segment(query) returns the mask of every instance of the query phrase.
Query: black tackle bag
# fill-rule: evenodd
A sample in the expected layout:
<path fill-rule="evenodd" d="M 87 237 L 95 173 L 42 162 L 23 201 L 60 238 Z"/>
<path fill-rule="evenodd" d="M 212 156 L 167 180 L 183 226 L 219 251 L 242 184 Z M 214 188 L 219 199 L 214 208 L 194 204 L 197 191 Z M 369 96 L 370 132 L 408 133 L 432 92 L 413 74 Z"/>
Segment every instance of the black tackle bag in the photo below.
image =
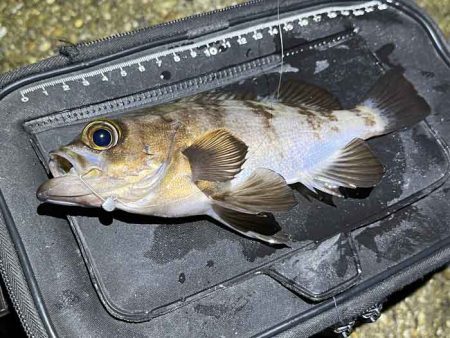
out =
<path fill-rule="evenodd" d="M 0 76 L 0 271 L 9 297 L 29 337 L 306 337 L 333 326 L 345 334 L 356 319 L 377 317 L 381 303 L 391 294 L 450 261 L 450 196 L 448 143 L 450 139 L 450 52 L 439 29 L 415 4 L 404 0 L 346 1 L 308 0 L 256 1 L 88 43 L 61 47 L 58 55 Z M 297 241 L 290 247 L 275 247 L 246 238 L 213 223 L 207 218 L 172 219 L 138 216 L 118 211 L 108 213 L 100 209 L 87 209 L 41 204 L 36 197 L 37 187 L 48 178 L 48 152 L 72 140 L 87 121 L 101 117 L 116 116 L 210 90 L 251 91 L 262 97 L 274 94 L 280 81 L 299 80 L 328 89 L 348 109 L 359 103 L 378 78 L 390 68 L 403 72 L 433 109 L 431 115 L 413 127 L 368 141 L 387 170 L 381 182 L 375 189 L 350 191 L 345 199 L 312 198 L 296 193 L 299 204 L 290 211 L 276 215 L 281 227 Z"/>

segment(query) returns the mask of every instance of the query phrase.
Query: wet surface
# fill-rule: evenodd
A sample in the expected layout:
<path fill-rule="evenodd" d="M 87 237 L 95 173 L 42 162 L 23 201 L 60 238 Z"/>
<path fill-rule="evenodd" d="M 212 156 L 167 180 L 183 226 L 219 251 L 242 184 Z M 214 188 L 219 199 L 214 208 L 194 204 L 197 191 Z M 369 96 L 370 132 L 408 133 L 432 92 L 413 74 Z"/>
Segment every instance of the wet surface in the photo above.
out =
<path fill-rule="evenodd" d="M 94 3 L 90 0 L 84 0 L 72 3 L 66 2 L 62 4 L 53 0 L 37 2 L 8 0 L 0 3 L 0 42 L 2 46 L 0 53 L 0 70 L 5 71 L 16 66 L 36 61 L 41 58 L 52 54 L 54 49 L 64 43 L 59 40 L 74 42 L 105 36 L 114 33 L 164 21 L 217 7 L 228 5 L 230 1 L 166 1 L 162 2 L 150 1 L 124 1 L 120 2 L 104 1 Z M 386 311 L 381 320 L 375 324 L 363 326 L 356 331 L 355 336 L 364 337 L 431 336 L 449 336 L 450 326 L 448 308 L 450 276 L 447 269 L 434 277 L 406 299 Z M 419 3 L 427 6 L 449 35 L 449 18 L 450 4 L 449 0 L 420 0 Z M 366 243 L 367 246 L 380 252 L 380 257 L 393 260 L 398 259 L 389 255 L 389 246 L 396 244 L 381 240 Z M 257 243 L 252 251 L 245 254 L 250 260 L 270 253 L 267 249 L 260 247 Z M 76 297 L 68 294 L 62 296 L 64 306 L 71 305 Z M 427 239 L 426 231 L 418 230 L 418 235 Z M 438 89 L 447 90 L 448 85 L 442 84 Z M 102 20 L 102 25 L 98 25 L 98 20 Z M 108 225 L 108 218 L 103 222 Z M 211 268 L 206 262 L 205 266 Z M 199 312 L 205 309 L 199 308 Z"/>

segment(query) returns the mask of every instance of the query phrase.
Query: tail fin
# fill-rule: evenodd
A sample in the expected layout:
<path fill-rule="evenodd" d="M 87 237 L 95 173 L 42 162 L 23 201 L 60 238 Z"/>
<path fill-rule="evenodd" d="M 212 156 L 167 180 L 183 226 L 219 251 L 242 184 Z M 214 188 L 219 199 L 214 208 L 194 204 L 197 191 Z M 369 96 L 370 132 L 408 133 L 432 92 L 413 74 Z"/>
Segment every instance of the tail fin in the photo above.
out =
<path fill-rule="evenodd" d="M 362 105 L 371 109 L 384 119 L 386 124 L 383 133 L 389 133 L 405 127 L 411 126 L 424 119 L 430 112 L 430 108 L 426 101 L 419 95 L 413 85 L 399 72 L 394 70 L 390 70 L 379 79 L 368 94 Z"/>

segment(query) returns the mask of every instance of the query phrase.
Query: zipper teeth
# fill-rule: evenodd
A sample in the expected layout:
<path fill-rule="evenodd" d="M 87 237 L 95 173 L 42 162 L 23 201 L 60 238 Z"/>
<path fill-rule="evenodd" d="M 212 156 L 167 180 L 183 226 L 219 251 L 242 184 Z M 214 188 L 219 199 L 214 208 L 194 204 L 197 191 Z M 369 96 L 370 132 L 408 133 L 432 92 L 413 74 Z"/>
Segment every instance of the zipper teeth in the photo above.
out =
<path fill-rule="evenodd" d="M 271 55 L 266 57 L 248 62 L 244 64 L 235 66 L 215 73 L 206 74 L 174 84 L 115 99 L 110 100 L 97 104 L 79 108 L 50 115 L 26 122 L 23 125 L 28 132 L 34 134 L 56 128 L 79 123 L 84 120 L 117 112 L 124 110 L 135 109 L 145 106 L 159 104 L 178 99 L 183 97 L 183 93 L 191 88 L 200 89 L 200 91 L 212 90 L 235 82 L 235 78 L 247 78 L 253 75 L 255 68 L 259 72 L 263 66 L 266 71 L 279 64 L 280 59 L 280 55 Z"/>
<path fill-rule="evenodd" d="M 1 276 L 2 278 L 8 293 L 8 295 L 10 299 L 14 309 L 18 317 L 25 332 L 28 337 L 34 337 L 33 333 L 32 333 L 31 329 L 27 323 L 27 320 L 25 319 L 22 311 L 18 301 L 15 295 L 15 291 L 12 287 L 8 274 L 5 268 L 4 262 L 0 258 L 0 264 Z"/>
<path fill-rule="evenodd" d="M 256 4 L 261 2 L 263 0 L 253 0 L 247 2 L 226 7 L 214 10 L 208 12 L 195 14 L 190 16 L 177 19 L 165 22 L 152 26 L 144 27 L 133 30 L 126 32 L 118 33 L 105 37 L 75 44 L 76 47 L 86 47 L 91 46 L 95 44 L 112 40 L 116 38 L 119 38 L 131 35 L 148 30 L 165 26 L 190 20 L 223 12 L 239 8 L 245 7 Z"/>

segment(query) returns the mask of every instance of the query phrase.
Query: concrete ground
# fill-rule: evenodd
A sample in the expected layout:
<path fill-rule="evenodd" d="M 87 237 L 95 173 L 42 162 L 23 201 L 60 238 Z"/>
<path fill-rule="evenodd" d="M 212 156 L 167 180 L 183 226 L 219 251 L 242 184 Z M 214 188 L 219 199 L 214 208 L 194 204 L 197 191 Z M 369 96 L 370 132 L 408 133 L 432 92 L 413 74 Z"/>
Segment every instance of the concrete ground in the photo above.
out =
<path fill-rule="evenodd" d="M 62 44 L 69 42 L 75 43 L 81 40 L 90 40 L 194 14 L 231 5 L 236 1 L 228 0 L 87 0 L 68 1 L 59 0 L 1 0 L 0 5 L 0 73 L 28 63 L 32 63 L 51 55 Z M 416 284 L 405 291 L 390 303 L 378 322 L 368 325 L 362 325 L 355 330 L 354 337 L 450 337 L 450 268 L 447 268 Z M 450 0 L 418 0 L 419 4 L 425 8 L 436 20 L 448 38 L 450 37 Z"/>

